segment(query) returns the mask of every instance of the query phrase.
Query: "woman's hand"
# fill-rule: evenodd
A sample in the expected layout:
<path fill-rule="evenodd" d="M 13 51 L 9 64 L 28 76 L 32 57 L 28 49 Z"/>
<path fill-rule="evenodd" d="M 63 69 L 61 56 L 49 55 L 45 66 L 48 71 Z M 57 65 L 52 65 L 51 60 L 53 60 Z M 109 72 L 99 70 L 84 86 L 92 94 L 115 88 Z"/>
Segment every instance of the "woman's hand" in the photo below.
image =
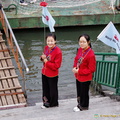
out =
<path fill-rule="evenodd" d="M 46 59 L 46 55 L 44 54 L 42 54 L 41 57 L 43 60 Z"/>
<path fill-rule="evenodd" d="M 78 73 L 79 68 L 74 67 L 72 70 L 73 73 Z"/>
<path fill-rule="evenodd" d="M 43 53 L 40 58 L 40 60 L 44 62 L 45 63 L 48 61 L 46 55 Z"/>
<path fill-rule="evenodd" d="M 48 61 L 46 57 L 43 61 L 45 63 Z"/>

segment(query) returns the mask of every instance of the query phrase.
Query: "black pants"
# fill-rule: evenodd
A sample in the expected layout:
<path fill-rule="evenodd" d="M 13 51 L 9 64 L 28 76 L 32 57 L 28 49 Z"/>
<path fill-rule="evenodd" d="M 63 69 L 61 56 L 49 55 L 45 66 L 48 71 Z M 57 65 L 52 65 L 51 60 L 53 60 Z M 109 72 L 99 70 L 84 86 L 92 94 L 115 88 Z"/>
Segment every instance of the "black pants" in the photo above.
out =
<path fill-rule="evenodd" d="M 54 77 L 51 78 L 46 76 L 42 74 L 42 82 L 43 96 L 43 100 L 44 106 L 49 107 L 59 106 L 58 105 L 58 76 Z"/>
<path fill-rule="evenodd" d="M 76 81 L 77 95 L 78 101 L 78 105 L 80 105 L 80 107 L 84 109 L 84 108 L 88 108 L 89 106 L 89 88 L 91 81 L 83 82 L 79 82 L 77 79 Z"/>

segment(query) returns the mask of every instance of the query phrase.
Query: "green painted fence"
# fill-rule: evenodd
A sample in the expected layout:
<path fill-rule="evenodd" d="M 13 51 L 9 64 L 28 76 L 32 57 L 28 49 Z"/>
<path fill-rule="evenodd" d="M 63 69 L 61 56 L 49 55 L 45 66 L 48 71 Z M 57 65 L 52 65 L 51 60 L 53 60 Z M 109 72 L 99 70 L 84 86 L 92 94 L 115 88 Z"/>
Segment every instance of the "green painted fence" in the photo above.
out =
<path fill-rule="evenodd" d="M 110 53 L 95 53 L 97 61 L 96 73 L 95 71 L 94 75 L 93 80 L 100 84 L 110 87 L 117 89 L 116 90 L 116 95 L 120 95 L 120 54 Z"/>

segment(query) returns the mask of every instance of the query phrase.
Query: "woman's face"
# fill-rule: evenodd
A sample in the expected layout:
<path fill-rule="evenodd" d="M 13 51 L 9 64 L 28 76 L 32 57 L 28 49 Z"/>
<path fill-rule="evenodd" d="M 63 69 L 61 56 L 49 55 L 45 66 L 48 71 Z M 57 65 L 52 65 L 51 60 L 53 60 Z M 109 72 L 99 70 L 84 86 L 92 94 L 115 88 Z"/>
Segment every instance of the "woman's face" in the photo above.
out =
<path fill-rule="evenodd" d="M 90 46 L 89 45 L 87 41 L 83 35 L 81 38 L 80 36 L 79 43 L 79 44 L 82 49 L 86 49 Z"/>
<path fill-rule="evenodd" d="M 46 41 L 49 48 L 53 48 L 56 44 L 56 42 L 52 36 L 47 37 L 47 40 Z"/>

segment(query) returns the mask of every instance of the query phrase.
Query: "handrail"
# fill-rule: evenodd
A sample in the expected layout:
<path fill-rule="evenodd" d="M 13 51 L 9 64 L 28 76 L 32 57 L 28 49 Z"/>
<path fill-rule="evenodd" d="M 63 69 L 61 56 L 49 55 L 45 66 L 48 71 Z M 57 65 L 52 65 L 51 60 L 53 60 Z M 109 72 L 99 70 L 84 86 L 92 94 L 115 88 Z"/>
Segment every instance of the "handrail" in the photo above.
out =
<path fill-rule="evenodd" d="M 118 56 L 118 54 L 114 53 L 106 53 L 98 52 L 100 53 L 96 52 L 94 53 L 97 55 L 106 55 L 110 56 L 111 55 Z"/>
<path fill-rule="evenodd" d="M 97 63 L 96 72 L 94 74 L 93 80 L 98 83 L 106 86 L 111 87 L 116 89 L 116 95 L 120 95 L 120 54 L 112 53 L 95 53 L 96 57 L 97 58 L 97 56 L 102 56 L 98 59 L 97 59 Z M 107 58 L 106 60 L 105 57 L 108 57 L 109 55 L 110 57 L 113 56 L 116 58 L 111 60 Z"/>
<path fill-rule="evenodd" d="M 100 55 L 101 56 L 102 54 L 102 60 L 105 60 L 105 57 L 108 56 L 118 56 L 118 54 L 114 53 L 102 53 L 98 52 L 100 53 L 95 53 L 96 55 Z"/>
<path fill-rule="evenodd" d="M 16 39 L 14 35 L 10 25 L 8 21 L 5 13 L 2 7 L 1 10 L 3 14 L 7 25 L 11 33 L 16 46 L 21 57 L 23 63 L 25 67 L 27 72 L 29 72 L 29 68 L 28 68 L 22 53 Z"/>

